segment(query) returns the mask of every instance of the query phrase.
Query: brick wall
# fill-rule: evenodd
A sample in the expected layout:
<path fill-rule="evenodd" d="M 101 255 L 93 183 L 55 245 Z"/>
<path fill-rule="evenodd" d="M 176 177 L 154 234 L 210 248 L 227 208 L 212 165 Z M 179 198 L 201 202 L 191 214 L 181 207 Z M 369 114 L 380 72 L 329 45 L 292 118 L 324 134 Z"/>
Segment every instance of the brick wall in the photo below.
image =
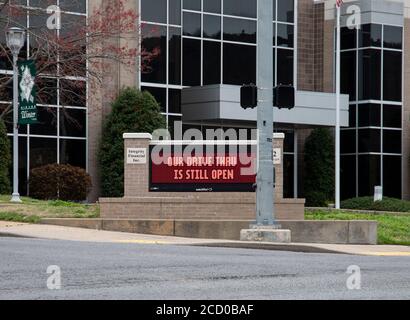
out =
<path fill-rule="evenodd" d="M 299 0 L 298 5 L 298 74 L 298 89 L 308 91 L 323 91 L 323 44 L 324 46 L 323 35 L 324 4 L 316 4 L 311 0 Z"/>

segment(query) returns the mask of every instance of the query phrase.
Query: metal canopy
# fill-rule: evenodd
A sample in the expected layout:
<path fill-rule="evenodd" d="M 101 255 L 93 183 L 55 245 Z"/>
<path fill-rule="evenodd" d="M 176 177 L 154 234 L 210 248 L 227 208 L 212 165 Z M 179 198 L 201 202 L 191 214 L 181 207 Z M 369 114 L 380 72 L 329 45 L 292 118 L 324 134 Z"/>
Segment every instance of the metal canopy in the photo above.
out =
<path fill-rule="evenodd" d="M 182 92 L 182 110 L 184 122 L 223 122 L 227 123 L 232 122 L 256 122 L 257 118 L 257 109 L 252 109 L 245 110 L 240 107 L 240 87 L 229 85 L 212 85 L 208 86 L 185 88 Z M 304 91 L 297 91 L 296 96 L 296 107 L 292 110 L 283 109 L 281 110 L 275 108 L 275 114 L 274 119 L 275 123 L 293 126 L 307 127 L 322 126 L 334 127 L 336 116 L 336 101 L 335 94 L 331 93 L 312 92 Z M 341 95 L 341 125 L 346 128 L 349 124 L 349 95 Z"/>

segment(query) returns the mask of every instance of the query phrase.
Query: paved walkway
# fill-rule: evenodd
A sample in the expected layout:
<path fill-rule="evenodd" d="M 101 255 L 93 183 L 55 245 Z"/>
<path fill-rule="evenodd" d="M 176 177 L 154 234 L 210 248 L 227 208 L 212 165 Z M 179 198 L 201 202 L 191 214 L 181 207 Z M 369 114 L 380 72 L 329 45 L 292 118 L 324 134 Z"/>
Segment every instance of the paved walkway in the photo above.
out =
<path fill-rule="evenodd" d="M 380 256 L 410 256 L 410 246 L 395 246 L 391 245 L 385 246 L 378 245 L 374 246 L 368 245 L 345 245 L 323 244 L 294 243 L 288 244 L 279 244 L 222 240 L 198 239 L 137 234 L 107 231 L 103 231 L 48 225 L 38 225 L 10 222 L 4 222 L 0 221 L 0 236 L 34 238 L 58 240 L 110 243 L 145 244 L 160 245 L 180 245 L 199 246 L 218 247 L 241 248 L 303 252 L 328 253 L 336 253 L 357 255 Z"/>

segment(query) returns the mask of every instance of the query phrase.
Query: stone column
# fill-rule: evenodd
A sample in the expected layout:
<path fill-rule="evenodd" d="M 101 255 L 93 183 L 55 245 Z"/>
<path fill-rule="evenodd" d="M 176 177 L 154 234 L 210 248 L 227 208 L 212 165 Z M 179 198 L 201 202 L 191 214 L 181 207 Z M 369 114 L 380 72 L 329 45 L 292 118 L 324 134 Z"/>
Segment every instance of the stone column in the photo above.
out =
<path fill-rule="evenodd" d="M 149 181 L 150 167 L 149 148 L 152 138 L 152 134 L 142 133 L 126 133 L 123 135 L 124 141 L 124 197 L 134 197 L 143 195 L 147 196 L 149 192 Z M 145 152 L 145 158 L 144 156 L 142 152 Z"/>

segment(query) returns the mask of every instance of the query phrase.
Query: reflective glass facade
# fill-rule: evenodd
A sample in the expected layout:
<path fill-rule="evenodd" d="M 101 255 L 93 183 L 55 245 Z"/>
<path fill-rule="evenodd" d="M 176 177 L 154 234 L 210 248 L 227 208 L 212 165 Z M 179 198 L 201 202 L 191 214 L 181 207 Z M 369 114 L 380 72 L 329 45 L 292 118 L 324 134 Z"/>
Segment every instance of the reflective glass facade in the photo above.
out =
<path fill-rule="evenodd" d="M 141 0 L 142 36 L 143 34 L 142 46 L 147 49 L 159 48 L 161 53 L 150 66 L 150 70 L 141 74 L 141 86 L 143 90 L 148 90 L 160 101 L 162 109 L 168 121 L 182 118 L 181 111 L 176 102 L 180 100 L 180 90 L 185 87 L 218 84 L 241 85 L 245 83 L 256 83 L 256 44 L 257 22 L 257 0 Z M 293 84 L 294 56 L 294 1 L 284 0 L 274 1 L 274 37 L 273 41 L 275 77 L 275 83 Z"/>
<path fill-rule="evenodd" d="M 151 65 L 149 71 L 141 74 L 141 89 L 150 91 L 159 102 L 170 129 L 174 128 L 174 121 L 181 121 L 181 90 L 186 87 L 217 84 L 240 85 L 247 83 L 256 83 L 257 0 L 141 0 L 142 37 L 142 46 L 147 49 L 160 48 L 161 53 Z M 294 84 L 295 31 L 294 0 L 273 0 L 274 4 L 274 36 L 272 44 L 274 55 L 274 76 L 276 84 Z M 285 183 L 284 189 L 285 197 L 293 197 L 294 163 L 293 130 L 286 130 Z M 222 127 L 214 124 L 194 124 L 184 123 L 183 129 L 197 127 L 205 133 L 206 129 L 239 129 L 245 127 L 233 124 Z"/>
<path fill-rule="evenodd" d="M 87 110 L 85 66 L 82 70 L 78 70 L 70 76 L 59 76 L 57 67 L 40 72 L 37 82 L 39 123 L 35 125 L 22 125 L 19 129 L 19 161 L 20 193 L 24 195 L 28 194 L 27 182 L 30 170 L 37 167 L 53 163 L 62 163 L 87 168 Z M 24 59 L 32 57 L 41 58 L 36 56 L 37 49 L 41 44 L 41 33 L 54 33 L 61 38 L 69 34 L 75 34 L 79 27 L 85 26 L 87 17 L 87 0 L 68 1 L 64 0 L 20 0 L 13 3 L 30 6 L 27 15 L 19 15 L 13 25 L 35 31 L 32 35 L 28 32 L 25 46 L 19 56 Z M 12 100 L 12 82 L 5 90 L 0 90 L 0 114 L 4 114 L 4 118 L 10 139 L 12 143 L 12 112 L 7 112 Z M 46 23 L 48 16 L 45 9 L 52 4 L 59 5 L 62 11 L 62 29 L 57 31 L 47 30 Z M 4 83 L 13 76 L 12 67 L 9 59 L 3 55 L 0 59 L 0 83 Z M 6 47 L 4 31 L 6 27 L 0 23 L 0 39 L 2 46 Z M 71 94 L 61 94 L 64 92 L 71 92 Z"/>
<path fill-rule="evenodd" d="M 342 131 L 342 176 L 342 198 L 348 198 L 359 196 L 373 196 L 375 186 L 383 186 L 385 196 L 402 198 L 402 122 L 403 102 L 402 98 L 403 32 L 402 27 L 377 24 L 367 24 L 362 26 L 360 30 L 342 29 L 342 53 L 341 57 L 342 65 L 342 92 L 350 95 L 350 127 Z"/>

